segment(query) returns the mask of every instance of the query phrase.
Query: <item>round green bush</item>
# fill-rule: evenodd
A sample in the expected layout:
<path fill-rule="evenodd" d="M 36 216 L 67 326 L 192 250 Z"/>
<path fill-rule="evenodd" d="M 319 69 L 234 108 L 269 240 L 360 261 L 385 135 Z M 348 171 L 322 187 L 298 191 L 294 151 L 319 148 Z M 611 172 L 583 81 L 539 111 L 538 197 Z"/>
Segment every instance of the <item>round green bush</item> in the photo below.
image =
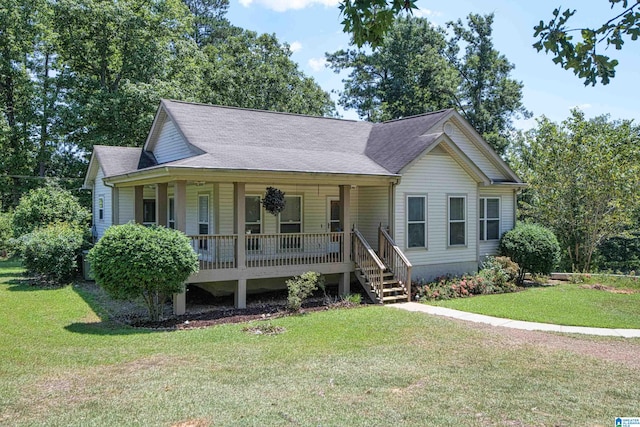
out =
<path fill-rule="evenodd" d="M 167 297 L 172 294 L 184 292 L 184 284 L 190 275 L 198 271 L 199 265 L 197 255 L 192 248 L 189 238 L 180 231 L 159 227 L 147 227 L 137 224 L 131 223 L 108 228 L 104 235 L 90 251 L 88 255 L 96 281 L 112 298 L 126 300 L 142 297 L 149 311 L 149 318 L 154 321 L 158 320 Z"/>
<path fill-rule="evenodd" d="M 58 284 L 62 284 L 76 276 L 78 266 L 77 262 L 83 243 L 84 232 L 76 224 L 56 223 L 35 230 L 20 237 L 19 242 L 19 248 L 25 268 L 31 273 L 46 281 L 52 281 Z"/>
<path fill-rule="evenodd" d="M 520 269 L 518 281 L 522 283 L 526 272 L 537 274 L 549 274 L 560 260 L 560 246 L 556 237 L 552 231 L 540 225 L 529 223 L 519 223 L 515 228 L 505 233 L 500 240 L 500 250 L 503 256 L 507 256 L 519 265 Z"/>
<path fill-rule="evenodd" d="M 54 185 L 49 185 L 45 187 L 32 190 L 21 198 L 19 203 L 14 212 L 13 219 L 13 226 L 14 236 L 18 237 L 31 232 L 36 229 L 57 222 L 64 222 L 77 225 L 81 227 L 86 227 L 89 225 L 90 215 L 89 211 L 80 205 L 76 197 L 69 192 Z"/>

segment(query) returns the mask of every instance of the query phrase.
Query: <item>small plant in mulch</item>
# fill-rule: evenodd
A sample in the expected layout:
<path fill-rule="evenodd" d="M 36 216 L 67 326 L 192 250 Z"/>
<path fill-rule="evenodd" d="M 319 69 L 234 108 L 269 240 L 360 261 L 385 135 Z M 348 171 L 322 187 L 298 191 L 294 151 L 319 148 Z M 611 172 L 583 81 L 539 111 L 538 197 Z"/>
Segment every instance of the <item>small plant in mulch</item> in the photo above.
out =
<path fill-rule="evenodd" d="M 257 335 L 277 335 L 285 332 L 287 330 L 283 327 L 274 325 L 270 324 L 261 324 L 243 327 L 241 331 Z"/>

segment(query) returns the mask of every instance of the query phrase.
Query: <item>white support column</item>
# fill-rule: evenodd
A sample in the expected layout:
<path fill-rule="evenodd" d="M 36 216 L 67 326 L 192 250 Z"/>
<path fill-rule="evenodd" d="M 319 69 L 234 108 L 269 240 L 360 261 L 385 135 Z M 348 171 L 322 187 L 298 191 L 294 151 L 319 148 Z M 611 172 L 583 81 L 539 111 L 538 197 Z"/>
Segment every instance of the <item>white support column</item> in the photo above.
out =
<path fill-rule="evenodd" d="M 245 231 L 245 183 L 238 182 L 234 182 L 234 233 L 237 237 L 236 254 L 236 262 L 238 271 L 246 269 L 246 254 Z M 236 308 L 246 308 L 246 279 L 239 279 L 235 293 L 235 304 Z"/>
<path fill-rule="evenodd" d="M 168 186 L 166 183 L 161 183 L 156 185 L 156 224 L 160 226 L 166 227 L 168 226 L 167 217 L 168 191 L 167 192 Z"/>
<path fill-rule="evenodd" d="M 350 223 L 351 225 L 350 211 L 351 189 L 351 185 L 340 185 L 340 222 L 343 229 L 343 262 L 347 262 L 351 261 L 351 230 Z M 350 293 L 350 272 L 344 272 L 339 285 L 339 295 L 345 295 Z"/>
<path fill-rule="evenodd" d="M 186 206 L 187 202 L 186 193 L 186 181 L 176 181 L 174 189 L 175 201 L 175 211 L 176 229 L 185 233 L 186 233 Z M 186 291 L 178 294 L 173 294 L 173 304 L 174 314 L 179 315 L 185 314 L 186 310 Z"/>
<path fill-rule="evenodd" d="M 246 290 L 247 282 L 244 278 L 238 280 L 236 289 L 235 294 L 235 307 L 241 309 L 246 308 Z"/>
<path fill-rule="evenodd" d="M 143 200 L 144 188 L 143 186 L 134 186 L 134 219 L 136 224 L 142 224 L 144 220 Z"/>

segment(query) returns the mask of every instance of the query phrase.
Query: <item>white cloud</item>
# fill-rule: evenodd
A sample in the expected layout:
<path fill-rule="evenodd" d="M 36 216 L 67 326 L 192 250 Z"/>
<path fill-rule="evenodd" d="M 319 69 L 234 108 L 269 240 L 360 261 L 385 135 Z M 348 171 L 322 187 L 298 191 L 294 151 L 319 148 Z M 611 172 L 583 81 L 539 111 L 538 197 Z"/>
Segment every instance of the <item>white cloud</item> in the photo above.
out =
<path fill-rule="evenodd" d="M 299 41 L 295 41 L 290 44 L 290 48 L 291 52 L 296 52 L 302 49 L 302 45 Z"/>
<path fill-rule="evenodd" d="M 413 16 L 421 18 L 428 17 L 434 17 L 442 15 L 438 12 L 428 9 L 414 9 L 413 11 L 412 9 Z"/>
<path fill-rule="evenodd" d="M 340 0 L 239 0 L 240 4 L 247 8 L 254 3 L 259 4 L 266 8 L 279 12 L 283 12 L 291 9 L 296 10 L 302 9 L 318 4 L 326 6 L 334 7 L 338 5 Z"/>
<path fill-rule="evenodd" d="M 324 69 L 327 62 L 325 58 L 312 58 L 308 60 L 308 64 L 311 69 L 316 72 L 322 71 Z"/>

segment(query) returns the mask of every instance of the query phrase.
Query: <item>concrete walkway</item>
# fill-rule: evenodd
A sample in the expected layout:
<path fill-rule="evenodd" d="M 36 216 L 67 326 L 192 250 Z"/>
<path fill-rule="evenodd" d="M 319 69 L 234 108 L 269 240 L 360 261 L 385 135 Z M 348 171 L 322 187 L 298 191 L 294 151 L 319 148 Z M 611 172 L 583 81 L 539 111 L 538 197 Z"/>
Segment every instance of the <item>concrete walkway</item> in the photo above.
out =
<path fill-rule="evenodd" d="M 478 323 L 482 323 L 509 328 L 536 331 L 542 331 L 583 334 L 605 336 L 609 336 L 629 338 L 640 338 L 640 329 L 615 329 L 571 326 L 567 326 L 507 319 L 465 312 L 452 309 L 413 302 L 386 305 L 389 307 L 402 309 L 410 311 L 420 312 Z"/>

